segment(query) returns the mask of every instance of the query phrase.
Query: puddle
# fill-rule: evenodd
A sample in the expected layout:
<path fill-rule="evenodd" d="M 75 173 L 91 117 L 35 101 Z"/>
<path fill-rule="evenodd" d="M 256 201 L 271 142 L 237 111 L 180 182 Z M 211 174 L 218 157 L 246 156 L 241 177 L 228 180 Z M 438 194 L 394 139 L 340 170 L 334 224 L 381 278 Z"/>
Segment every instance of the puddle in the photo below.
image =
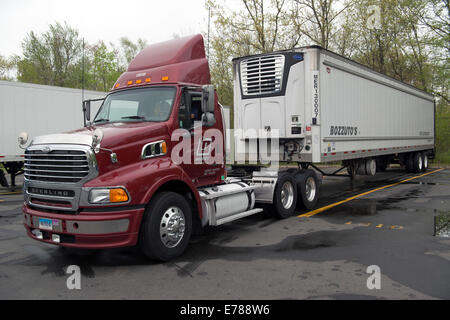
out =
<path fill-rule="evenodd" d="M 447 213 L 443 213 L 439 214 L 434 217 L 434 236 L 448 238 L 450 238 L 450 214 L 448 211 Z"/>

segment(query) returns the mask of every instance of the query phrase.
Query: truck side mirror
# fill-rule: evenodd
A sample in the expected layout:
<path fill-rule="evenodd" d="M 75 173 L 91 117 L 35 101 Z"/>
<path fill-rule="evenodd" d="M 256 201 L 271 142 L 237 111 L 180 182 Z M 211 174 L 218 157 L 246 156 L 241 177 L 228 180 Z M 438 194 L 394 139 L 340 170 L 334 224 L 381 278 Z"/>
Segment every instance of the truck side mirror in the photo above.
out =
<path fill-rule="evenodd" d="M 83 106 L 84 120 L 84 124 L 86 127 L 86 122 L 88 122 L 90 121 L 91 109 L 90 101 L 88 100 L 87 100 L 83 102 Z"/>
<path fill-rule="evenodd" d="M 204 85 L 202 88 L 202 112 L 205 113 L 207 112 L 214 113 L 215 101 L 215 95 L 214 86 L 212 85 Z"/>
<path fill-rule="evenodd" d="M 205 126 L 210 127 L 214 125 L 216 121 L 215 118 L 214 113 L 210 112 L 204 112 L 202 116 L 202 124 Z"/>

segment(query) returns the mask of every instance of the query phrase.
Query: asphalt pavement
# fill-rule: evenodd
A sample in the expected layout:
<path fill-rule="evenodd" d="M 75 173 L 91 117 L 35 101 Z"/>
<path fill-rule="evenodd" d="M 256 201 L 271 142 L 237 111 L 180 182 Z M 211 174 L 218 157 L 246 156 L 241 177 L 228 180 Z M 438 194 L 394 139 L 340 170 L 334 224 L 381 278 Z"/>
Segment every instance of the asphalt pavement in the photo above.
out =
<path fill-rule="evenodd" d="M 41 243 L 28 238 L 22 223 L 21 206 L 23 202 L 20 190 L 12 193 L 6 189 L 0 189 L 0 299 L 211 299 L 450 299 L 450 238 L 434 236 L 434 216 L 450 216 L 450 170 L 444 170 L 426 175 L 404 173 L 402 169 L 390 169 L 373 177 L 358 176 L 355 182 L 343 177 L 326 177 L 323 182 L 318 210 L 310 212 L 299 212 L 293 217 L 283 220 L 267 218 L 259 214 L 218 227 L 210 228 L 202 235 L 194 237 L 184 255 L 170 263 L 156 263 L 145 259 L 132 248 L 104 250 L 86 255 L 69 254 L 55 246 Z M 81 290 L 69 290 L 66 284 L 69 276 L 65 271 L 70 264 L 81 268 Z M 380 288 L 369 288 L 367 284 L 371 275 L 369 266 L 377 266 L 381 273 Z"/>

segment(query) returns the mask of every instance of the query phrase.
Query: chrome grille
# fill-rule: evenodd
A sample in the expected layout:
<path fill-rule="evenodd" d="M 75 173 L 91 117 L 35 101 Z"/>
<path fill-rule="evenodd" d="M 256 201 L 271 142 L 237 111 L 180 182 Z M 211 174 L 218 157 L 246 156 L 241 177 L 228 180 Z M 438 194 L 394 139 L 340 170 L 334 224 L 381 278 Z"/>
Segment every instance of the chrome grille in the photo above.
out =
<path fill-rule="evenodd" d="M 25 170 L 24 175 L 26 179 L 33 181 L 55 182 L 70 183 L 77 183 L 89 175 L 89 168 L 88 156 L 86 152 L 81 150 L 53 150 L 49 152 L 34 149 L 34 150 L 25 150 Z"/>
<path fill-rule="evenodd" d="M 284 55 L 272 55 L 268 56 L 261 56 L 255 57 L 242 61 L 240 65 L 241 78 L 241 82 L 244 95 L 256 95 L 277 93 L 277 92 L 281 91 L 285 58 Z"/>

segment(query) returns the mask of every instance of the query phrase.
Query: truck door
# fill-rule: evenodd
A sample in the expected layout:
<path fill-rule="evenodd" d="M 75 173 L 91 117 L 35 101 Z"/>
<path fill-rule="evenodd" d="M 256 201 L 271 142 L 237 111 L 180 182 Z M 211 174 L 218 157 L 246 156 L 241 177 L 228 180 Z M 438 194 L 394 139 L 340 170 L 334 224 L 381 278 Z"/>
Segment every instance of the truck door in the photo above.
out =
<path fill-rule="evenodd" d="M 202 125 L 202 118 L 203 114 L 201 104 L 201 92 L 188 90 L 183 90 L 183 94 L 180 102 L 178 118 L 179 128 L 187 130 L 186 134 L 190 141 L 190 159 L 189 163 L 182 163 L 181 166 L 185 172 L 189 175 L 192 181 L 195 185 L 199 186 L 217 183 L 222 173 L 222 164 L 208 164 L 207 161 L 213 151 L 212 139 L 205 135 L 205 131 L 212 128 L 218 129 L 217 125 L 218 121 L 214 127 L 206 127 Z"/>

